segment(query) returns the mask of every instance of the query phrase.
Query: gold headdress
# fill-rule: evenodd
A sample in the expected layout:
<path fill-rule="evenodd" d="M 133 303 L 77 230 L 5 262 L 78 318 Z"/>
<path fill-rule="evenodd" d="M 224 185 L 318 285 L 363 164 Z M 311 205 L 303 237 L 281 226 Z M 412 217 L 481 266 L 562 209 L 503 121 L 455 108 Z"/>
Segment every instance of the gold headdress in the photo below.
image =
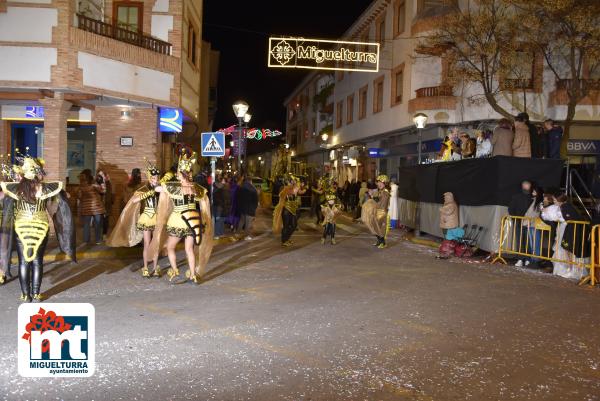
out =
<path fill-rule="evenodd" d="M 196 152 L 194 152 L 188 157 L 186 152 L 184 151 L 183 151 L 179 158 L 178 165 L 178 171 L 180 172 L 184 172 L 188 173 L 192 171 L 192 167 L 196 162 L 197 156 Z"/>
<path fill-rule="evenodd" d="M 383 182 L 385 184 L 387 184 L 389 181 L 389 177 L 387 175 L 381 174 L 376 179 L 376 181 Z"/>
<path fill-rule="evenodd" d="M 160 172 L 158 168 L 145 157 L 144 156 L 144 160 L 146 165 L 146 174 L 148 179 L 149 179 L 153 176 L 160 176 Z"/>
<path fill-rule="evenodd" d="M 337 197 L 334 193 L 330 193 L 325 196 L 325 197 L 327 201 L 334 200 L 334 202 L 337 198 Z"/>
<path fill-rule="evenodd" d="M 35 179 L 38 175 L 45 175 L 44 169 L 45 161 L 41 158 L 37 158 L 31 157 L 28 153 L 29 147 L 26 147 L 26 155 L 19 153 L 19 149 L 15 149 L 16 156 L 15 157 L 16 160 L 20 165 L 13 166 L 13 170 L 16 174 L 20 174 L 25 178 L 31 180 Z"/>

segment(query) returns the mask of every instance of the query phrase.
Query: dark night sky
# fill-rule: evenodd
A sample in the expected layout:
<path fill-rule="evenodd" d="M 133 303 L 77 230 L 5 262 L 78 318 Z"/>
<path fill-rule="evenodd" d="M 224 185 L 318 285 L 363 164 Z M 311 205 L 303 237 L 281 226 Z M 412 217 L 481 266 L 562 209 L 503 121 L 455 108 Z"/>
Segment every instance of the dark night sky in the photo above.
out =
<path fill-rule="evenodd" d="M 273 35 L 302 36 L 309 38 L 327 38 L 336 39 L 349 28 L 356 19 L 368 6 L 372 0 L 309 0 L 293 1 L 285 0 L 273 1 L 205 0 L 204 5 L 204 26 L 203 39 L 211 43 L 213 48 L 221 52 L 218 92 L 218 109 L 214 129 L 222 128 L 234 124 L 235 120 L 231 106 L 235 100 L 242 99 L 249 103 L 252 116 L 251 126 L 255 127 L 285 130 L 285 110 L 282 102 L 309 71 L 290 69 L 270 69 L 266 66 L 267 60 L 268 36 Z"/>

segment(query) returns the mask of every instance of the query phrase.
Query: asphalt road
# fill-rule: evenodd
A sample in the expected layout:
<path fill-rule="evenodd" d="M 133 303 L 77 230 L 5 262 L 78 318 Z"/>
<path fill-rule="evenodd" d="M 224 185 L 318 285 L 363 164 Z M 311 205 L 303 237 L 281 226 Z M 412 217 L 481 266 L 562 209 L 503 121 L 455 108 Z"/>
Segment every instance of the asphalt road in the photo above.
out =
<path fill-rule="evenodd" d="M 600 290 L 577 287 L 574 283 L 546 274 L 504 266 L 436 260 L 434 250 L 393 237 L 387 250 L 372 248 L 372 238 L 346 219 L 338 228 L 338 246 L 321 245 L 317 229 L 308 219 L 303 221 L 294 246 L 284 250 L 268 231 L 266 216 L 257 223 L 260 234 L 253 241 L 233 243 L 215 250 L 204 284 L 169 284 L 166 279 L 142 279 L 136 270 L 140 262 L 129 260 L 85 260 L 75 266 L 57 263 L 47 266 L 43 288 L 51 302 L 90 302 L 96 307 L 96 374 L 90 378 L 21 378 L 17 372 L 17 314 L 19 290 L 17 280 L 0 287 L 0 391 L 1 400 L 470 400 L 600 400 Z"/>

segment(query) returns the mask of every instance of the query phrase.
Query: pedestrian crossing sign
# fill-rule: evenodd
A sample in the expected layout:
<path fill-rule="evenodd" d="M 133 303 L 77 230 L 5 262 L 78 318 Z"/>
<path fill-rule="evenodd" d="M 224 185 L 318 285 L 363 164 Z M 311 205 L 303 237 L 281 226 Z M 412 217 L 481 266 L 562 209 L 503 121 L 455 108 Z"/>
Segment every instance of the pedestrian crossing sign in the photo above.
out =
<path fill-rule="evenodd" d="M 220 132 L 210 132 L 206 133 L 202 133 L 201 138 L 202 156 L 213 157 L 223 157 L 225 154 L 225 137 L 224 133 Z"/>

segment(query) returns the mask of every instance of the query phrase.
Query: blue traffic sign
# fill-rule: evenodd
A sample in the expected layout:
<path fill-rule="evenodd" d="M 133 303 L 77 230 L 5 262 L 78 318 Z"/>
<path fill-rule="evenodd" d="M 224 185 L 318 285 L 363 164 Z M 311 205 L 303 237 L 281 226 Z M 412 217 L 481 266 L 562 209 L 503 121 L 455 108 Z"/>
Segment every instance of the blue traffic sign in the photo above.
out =
<path fill-rule="evenodd" d="M 211 157 L 223 157 L 225 154 L 225 134 L 222 132 L 210 132 L 206 133 L 201 133 L 201 142 L 202 156 Z"/>

